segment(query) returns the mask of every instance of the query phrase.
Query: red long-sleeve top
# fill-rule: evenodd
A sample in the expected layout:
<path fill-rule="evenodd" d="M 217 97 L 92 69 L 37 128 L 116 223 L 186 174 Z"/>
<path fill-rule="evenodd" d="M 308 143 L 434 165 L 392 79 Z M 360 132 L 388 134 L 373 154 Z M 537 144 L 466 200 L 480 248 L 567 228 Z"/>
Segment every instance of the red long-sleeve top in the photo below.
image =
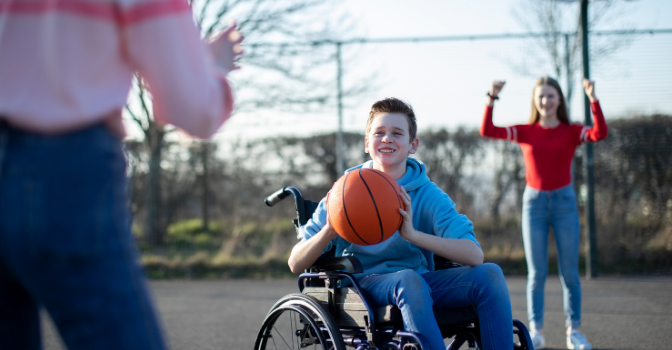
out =
<path fill-rule="evenodd" d="M 507 140 L 520 144 L 525 161 L 527 185 L 537 190 L 554 190 L 569 185 L 571 181 L 571 164 L 576 148 L 583 143 L 600 141 L 607 137 L 608 129 L 598 101 L 594 101 L 591 106 L 594 122 L 592 127 L 575 124 L 561 123 L 553 128 L 544 128 L 537 123 L 504 127 L 497 127 L 492 123 L 493 107 L 487 106 L 480 131 L 481 136 Z"/>

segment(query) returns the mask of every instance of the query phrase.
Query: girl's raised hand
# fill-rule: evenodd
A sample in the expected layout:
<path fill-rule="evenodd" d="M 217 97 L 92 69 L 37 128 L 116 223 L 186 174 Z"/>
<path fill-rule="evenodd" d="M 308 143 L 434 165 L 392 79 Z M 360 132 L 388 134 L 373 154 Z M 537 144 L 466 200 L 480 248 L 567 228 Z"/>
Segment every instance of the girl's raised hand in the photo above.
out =
<path fill-rule="evenodd" d="M 402 224 L 399 230 L 399 234 L 405 239 L 412 242 L 413 237 L 418 231 L 415 230 L 413 226 L 412 213 L 411 198 L 403 187 L 401 187 L 400 197 L 404 204 L 406 210 L 399 208 L 399 212 L 402 216 L 403 220 Z"/>
<path fill-rule="evenodd" d="M 595 95 L 594 85 L 594 81 L 584 78 L 583 81 L 583 86 L 586 94 L 591 102 L 593 102 L 597 99 Z"/>
<path fill-rule="evenodd" d="M 505 84 L 505 81 L 493 81 L 491 88 L 489 92 L 491 96 L 496 97 L 502 89 Z"/>
<path fill-rule="evenodd" d="M 227 29 L 209 44 L 209 47 L 217 66 L 224 75 L 239 68 L 236 64 L 236 61 L 243 52 L 241 43 L 244 38 L 240 32 L 236 29 L 237 25 L 235 23 Z"/>

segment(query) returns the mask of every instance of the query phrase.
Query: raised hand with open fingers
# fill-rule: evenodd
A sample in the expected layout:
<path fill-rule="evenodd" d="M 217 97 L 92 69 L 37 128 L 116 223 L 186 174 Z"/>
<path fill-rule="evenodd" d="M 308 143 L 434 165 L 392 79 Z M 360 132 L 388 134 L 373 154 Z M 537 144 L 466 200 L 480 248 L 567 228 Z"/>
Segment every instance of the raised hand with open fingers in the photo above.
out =
<path fill-rule="evenodd" d="M 583 86 L 586 94 L 591 102 L 593 102 L 598 99 L 597 98 L 595 94 L 594 83 L 595 85 L 594 81 L 584 78 L 583 81 Z"/>
<path fill-rule="evenodd" d="M 505 81 L 493 81 L 491 88 L 489 92 L 491 96 L 496 97 L 502 89 L 505 84 Z"/>
<path fill-rule="evenodd" d="M 237 59 L 243 52 L 241 44 L 244 38 L 244 36 L 237 30 L 237 26 L 235 23 L 230 27 L 228 28 L 208 45 L 217 66 L 224 75 L 239 68 L 236 64 Z"/>

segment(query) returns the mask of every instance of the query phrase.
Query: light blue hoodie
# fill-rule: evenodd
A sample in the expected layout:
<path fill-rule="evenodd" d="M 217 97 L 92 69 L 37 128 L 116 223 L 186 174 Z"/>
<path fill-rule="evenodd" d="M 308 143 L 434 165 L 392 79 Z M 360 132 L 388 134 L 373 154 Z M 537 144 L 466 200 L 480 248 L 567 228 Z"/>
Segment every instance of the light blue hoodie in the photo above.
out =
<path fill-rule="evenodd" d="M 424 164 L 414 158 L 407 158 L 407 172 L 396 182 L 406 190 L 411 198 L 413 217 L 413 225 L 415 229 L 424 233 L 446 238 L 459 239 L 468 239 L 478 244 L 474 234 L 472 222 L 465 216 L 458 213 L 455 209 L 455 204 L 448 195 L 428 178 Z M 434 270 L 433 253 L 407 241 L 396 232 L 389 239 L 376 245 L 368 246 L 363 246 L 350 243 L 339 237 L 332 240 L 324 250 L 329 251 L 335 243 L 336 249 L 336 256 L 353 256 L 358 258 L 363 265 L 364 273 L 355 275 L 356 279 L 371 274 L 382 274 L 391 273 L 406 269 L 414 270 L 421 274 Z M 298 235 L 299 239 L 306 240 L 318 233 L 327 222 L 326 196 L 320 202 L 311 219 L 303 226 Z M 369 161 L 361 165 L 351 168 L 347 172 L 361 168 L 371 168 L 374 161 Z"/>

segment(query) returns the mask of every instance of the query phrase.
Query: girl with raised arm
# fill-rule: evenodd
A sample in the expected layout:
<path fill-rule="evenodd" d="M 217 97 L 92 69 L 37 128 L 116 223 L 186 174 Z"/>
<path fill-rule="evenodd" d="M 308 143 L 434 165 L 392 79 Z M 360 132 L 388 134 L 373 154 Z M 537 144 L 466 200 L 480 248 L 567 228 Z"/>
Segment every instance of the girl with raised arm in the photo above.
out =
<path fill-rule="evenodd" d="M 572 349 L 592 349 L 591 345 L 577 329 L 580 325 L 581 315 L 581 290 L 579 278 L 579 219 L 576 198 L 571 182 L 571 165 L 575 150 L 582 143 L 599 141 L 607 137 L 607 127 L 594 88 L 594 82 L 584 79 L 583 86 L 590 101 L 594 122 L 592 127 L 569 123 L 565 100 L 558 82 L 548 76 L 538 79 L 533 91 L 529 124 L 497 127 L 492 122 L 494 102 L 506 82 L 494 81 L 488 94 L 489 98 L 480 132 L 482 136 L 507 140 L 520 144 L 525 162 L 527 184 L 523 197 L 522 222 L 523 239 L 528 269 L 527 299 L 529 323 L 534 349 L 544 348 L 545 344 L 543 333 L 544 287 L 548 269 L 548 239 L 549 227 L 553 227 L 558 255 L 558 264 L 563 291 L 567 333 L 567 348 Z"/>

